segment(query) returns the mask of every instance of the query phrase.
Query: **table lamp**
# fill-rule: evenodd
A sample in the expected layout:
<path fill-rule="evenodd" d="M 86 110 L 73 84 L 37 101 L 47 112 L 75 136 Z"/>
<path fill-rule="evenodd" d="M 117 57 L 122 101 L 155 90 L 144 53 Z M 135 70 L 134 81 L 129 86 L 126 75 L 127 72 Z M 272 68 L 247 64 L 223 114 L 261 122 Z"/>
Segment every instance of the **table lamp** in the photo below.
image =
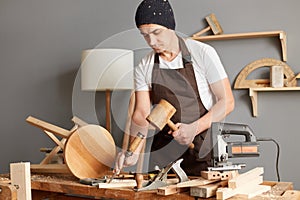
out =
<path fill-rule="evenodd" d="M 85 91 L 105 91 L 106 103 L 106 128 L 110 133 L 111 129 L 111 91 L 116 90 L 133 90 L 133 74 L 134 60 L 133 51 L 124 49 L 89 49 L 82 51 L 81 64 L 81 89 Z"/>

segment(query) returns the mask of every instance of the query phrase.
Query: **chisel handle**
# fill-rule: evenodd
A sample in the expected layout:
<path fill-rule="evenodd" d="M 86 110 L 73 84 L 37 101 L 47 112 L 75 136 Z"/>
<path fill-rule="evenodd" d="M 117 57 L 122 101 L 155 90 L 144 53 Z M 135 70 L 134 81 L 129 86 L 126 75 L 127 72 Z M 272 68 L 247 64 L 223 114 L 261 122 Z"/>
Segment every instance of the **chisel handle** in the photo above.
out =
<path fill-rule="evenodd" d="M 171 120 L 168 120 L 167 123 L 170 128 L 174 131 L 177 131 L 178 129 L 175 125 Z M 194 145 L 192 142 L 189 146 L 190 149 L 194 149 Z"/>
<path fill-rule="evenodd" d="M 142 133 L 138 132 L 138 133 L 131 143 L 130 144 L 127 149 L 123 163 L 123 166 L 127 158 L 133 155 L 133 154 L 140 144 L 145 137 Z M 117 170 L 113 175 L 108 182 L 109 183 L 114 179 L 118 172 Z M 121 169 L 120 170 L 121 172 Z"/>
<path fill-rule="evenodd" d="M 132 155 L 138 147 L 142 141 L 145 137 L 142 133 L 138 132 L 138 133 L 134 139 L 128 147 L 127 151 L 125 155 L 125 157 L 128 157 Z"/>

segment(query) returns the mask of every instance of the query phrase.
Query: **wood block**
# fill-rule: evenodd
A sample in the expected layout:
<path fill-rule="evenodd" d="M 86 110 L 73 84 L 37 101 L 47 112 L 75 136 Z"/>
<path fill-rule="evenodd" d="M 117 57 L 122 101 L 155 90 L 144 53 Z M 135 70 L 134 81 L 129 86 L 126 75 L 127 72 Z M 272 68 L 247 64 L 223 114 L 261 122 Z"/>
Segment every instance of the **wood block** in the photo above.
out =
<path fill-rule="evenodd" d="M 164 187 L 162 187 L 158 188 L 157 193 L 157 194 L 162 195 L 166 195 L 175 194 L 181 192 L 188 191 L 188 190 L 189 187 L 193 187 L 197 186 L 206 185 L 217 181 L 219 180 L 207 180 L 201 177 L 200 178 L 175 184 L 176 185 L 171 185 Z"/>
<path fill-rule="evenodd" d="M 16 187 L 12 186 L 11 184 L 5 183 L 0 182 L 0 199 L 7 200 L 17 200 L 17 191 Z"/>
<path fill-rule="evenodd" d="M 190 195 L 195 197 L 208 198 L 216 195 L 216 192 L 219 187 L 224 187 L 226 186 L 228 182 L 226 181 L 222 181 L 217 183 L 205 185 L 203 186 L 191 187 L 190 190 Z"/>
<path fill-rule="evenodd" d="M 11 184 L 14 185 L 15 185 L 18 187 L 17 198 L 19 200 L 31 200 L 31 182 L 30 167 L 30 163 L 28 162 L 24 162 L 26 163 L 12 163 L 11 162 L 10 167 Z"/>
<path fill-rule="evenodd" d="M 284 85 L 284 73 L 283 66 L 272 66 L 270 70 L 270 79 L 271 87 L 277 88 L 278 87 L 283 87 Z"/>
<path fill-rule="evenodd" d="M 166 195 L 176 194 L 181 192 L 185 192 L 188 191 L 188 188 L 179 188 L 175 186 L 177 185 L 169 185 L 171 186 L 161 187 L 157 189 L 157 194 L 159 195 L 168 196 Z"/>
<path fill-rule="evenodd" d="M 235 177 L 228 181 L 228 187 L 233 189 L 243 185 L 249 183 L 249 180 L 252 180 L 258 177 L 262 174 L 263 174 L 264 170 L 262 167 L 257 167 L 245 173 L 239 175 Z"/>
<path fill-rule="evenodd" d="M 226 171 L 222 172 L 218 171 L 201 171 L 201 177 L 202 177 L 208 180 L 228 180 L 233 178 L 237 176 L 238 176 L 238 171 L 236 170 L 232 170 L 234 171 Z"/>
<path fill-rule="evenodd" d="M 288 200 L 300 200 L 300 191 L 292 190 L 288 190 L 282 195 L 283 199 Z"/>
<path fill-rule="evenodd" d="M 179 188 L 182 187 L 191 187 L 196 186 L 205 185 L 216 182 L 217 181 L 219 180 L 207 180 L 201 177 L 200 178 L 188 181 L 187 181 L 180 183 L 179 183 L 175 186 Z"/>

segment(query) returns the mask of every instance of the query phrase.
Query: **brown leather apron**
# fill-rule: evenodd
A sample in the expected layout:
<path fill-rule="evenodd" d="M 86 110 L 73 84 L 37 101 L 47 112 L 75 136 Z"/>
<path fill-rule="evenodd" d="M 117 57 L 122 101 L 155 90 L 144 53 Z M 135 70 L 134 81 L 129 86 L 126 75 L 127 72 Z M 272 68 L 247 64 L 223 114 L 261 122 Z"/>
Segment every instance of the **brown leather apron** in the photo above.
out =
<path fill-rule="evenodd" d="M 190 54 L 183 39 L 179 37 L 179 46 L 181 51 L 184 68 L 176 69 L 159 69 L 159 55 L 155 53 L 154 65 L 152 75 L 152 83 L 151 100 L 154 106 L 162 99 L 164 99 L 171 103 L 177 110 L 171 119 L 175 123 L 181 122 L 184 123 L 192 123 L 208 112 L 204 106 L 200 98 Z M 151 172 L 156 165 L 161 168 L 174 161 L 180 158 L 184 159 L 181 166 L 188 175 L 199 175 L 202 170 L 207 170 L 209 155 L 201 160 L 198 155 L 202 144 L 206 134 L 206 132 L 199 134 L 195 137 L 193 142 L 196 148 L 192 149 L 188 149 L 188 146 L 182 145 L 175 141 L 172 135 L 168 134 L 169 128 L 166 124 L 163 130 L 154 135 L 151 151 L 149 165 L 149 169 Z"/>

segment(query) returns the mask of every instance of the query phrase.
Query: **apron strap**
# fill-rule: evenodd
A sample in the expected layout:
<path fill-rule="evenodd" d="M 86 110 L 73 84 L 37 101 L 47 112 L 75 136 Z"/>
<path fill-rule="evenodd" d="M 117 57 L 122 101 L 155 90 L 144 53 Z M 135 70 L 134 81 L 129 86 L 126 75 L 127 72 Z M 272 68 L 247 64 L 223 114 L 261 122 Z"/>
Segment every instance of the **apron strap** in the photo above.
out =
<path fill-rule="evenodd" d="M 178 36 L 177 35 L 179 42 L 179 46 L 181 50 L 182 54 L 183 62 L 184 65 L 188 64 L 192 64 L 191 57 L 191 56 L 190 52 L 189 52 L 187 47 L 183 39 L 184 38 L 182 38 Z"/>

